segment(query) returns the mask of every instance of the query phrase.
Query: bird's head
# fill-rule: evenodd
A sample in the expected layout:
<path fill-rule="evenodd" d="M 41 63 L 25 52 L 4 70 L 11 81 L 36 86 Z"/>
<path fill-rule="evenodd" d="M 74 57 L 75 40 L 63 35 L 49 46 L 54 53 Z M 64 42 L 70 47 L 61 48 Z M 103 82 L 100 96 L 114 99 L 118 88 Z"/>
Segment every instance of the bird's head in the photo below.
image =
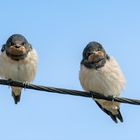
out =
<path fill-rule="evenodd" d="M 93 68 L 96 69 L 100 68 L 104 66 L 107 60 L 109 60 L 109 56 L 106 54 L 106 52 L 100 43 L 96 42 L 90 42 L 85 48 L 83 51 L 83 58 L 81 62 L 81 65 L 82 63 L 85 67 L 89 68 Z"/>
<path fill-rule="evenodd" d="M 20 34 L 13 34 L 13 35 L 9 37 L 6 43 L 7 44 L 4 44 L 1 50 L 3 52 L 5 51 L 7 56 L 14 60 L 18 61 L 23 59 L 26 58 L 27 54 L 28 56 L 29 51 L 33 50 L 32 49 L 31 45 L 30 45 L 24 36 Z"/>

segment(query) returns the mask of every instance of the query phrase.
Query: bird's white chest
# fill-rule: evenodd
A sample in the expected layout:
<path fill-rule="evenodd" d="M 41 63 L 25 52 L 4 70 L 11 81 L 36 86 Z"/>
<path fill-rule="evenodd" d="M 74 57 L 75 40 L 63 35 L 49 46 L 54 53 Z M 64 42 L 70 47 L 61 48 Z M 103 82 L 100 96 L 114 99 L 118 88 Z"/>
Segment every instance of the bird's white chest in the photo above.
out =
<path fill-rule="evenodd" d="M 32 66 L 27 65 L 29 64 L 25 64 L 19 63 L 20 62 L 14 63 L 12 65 L 12 63 L 8 61 L 5 63 L 5 67 L 4 76 L 6 79 L 10 79 L 20 81 L 28 81 L 28 80 L 30 76 L 30 74 L 32 70 L 31 68 Z M 8 68 L 9 67 L 11 68 Z"/>
<path fill-rule="evenodd" d="M 6 78 L 6 79 L 10 79 L 23 82 L 31 82 L 34 78 L 36 73 L 37 65 L 37 57 L 35 53 L 33 52 L 32 51 L 29 55 L 25 60 L 18 61 L 14 61 L 12 60 L 4 54 L 5 55 L 1 55 L 0 60 L 0 66 L 1 64 L 0 72 L 0 76 Z"/>
<path fill-rule="evenodd" d="M 111 59 L 110 61 L 105 64 L 105 66 L 100 69 L 97 70 L 91 69 L 86 68 L 84 65 L 81 65 L 80 74 L 80 81 L 83 88 L 84 89 L 87 91 L 93 91 L 97 92 L 102 93 L 107 96 L 109 95 L 118 96 L 120 95 L 121 91 L 124 87 L 125 83 L 125 80 L 123 75 L 118 64 L 117 63 L 114 59 Z"/>

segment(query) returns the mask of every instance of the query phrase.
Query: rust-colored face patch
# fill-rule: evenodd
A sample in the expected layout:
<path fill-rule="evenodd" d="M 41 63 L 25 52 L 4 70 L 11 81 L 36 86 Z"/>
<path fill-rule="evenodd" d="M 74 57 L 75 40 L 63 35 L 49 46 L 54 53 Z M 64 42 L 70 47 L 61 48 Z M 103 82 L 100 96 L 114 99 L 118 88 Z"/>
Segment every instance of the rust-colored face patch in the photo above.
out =
<path fill-rule="evenodd" d="M 17 48 L 13 46 L 12 46 L 8 48 L 7 51 L 9 54 L 14 55 L 23 55 L 27 53 L 27 51 L 25 47 L 23 46 L 22 46 L 18 48 Z"/>
<path fill-rule="evenodd" d="M 6 51 L 7 55 L 13 59 L 15 60 L 19 60 L 25 58 L 27 55 L 29 51 L 26 47 L 22 46 L 16 47 L 17 46 L 12 46 L 6 49 Z"/>
<path fill-rule="evenodd" d="M 105 54 L 101 51 L 97 51 L 95 54 L 91 54 L 88 58 L 88 62 L 94 62 L 95 63 L 99 61 L 100 60 L 105 58 Z"/>

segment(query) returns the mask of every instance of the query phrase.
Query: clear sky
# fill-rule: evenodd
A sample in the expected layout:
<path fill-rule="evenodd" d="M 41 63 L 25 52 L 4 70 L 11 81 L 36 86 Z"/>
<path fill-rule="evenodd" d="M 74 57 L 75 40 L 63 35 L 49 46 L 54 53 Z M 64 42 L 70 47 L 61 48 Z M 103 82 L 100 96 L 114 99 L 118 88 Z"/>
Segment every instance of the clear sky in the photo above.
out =
<path fill-rule="evenodd" d="M 9 36 L 15 33 L 23 34 L 37 51 L 39 58 L 39 63 L 37 75 L 34 84 L 65 88 L 71 89 L 82 90 L 79 81 L 79 74 L 80 62 L 82 58 L 82 52 L 87 43 L 91 41 L 97 41 L 101 43 L 109 54 L 118 60 L 125 75 L 127 82 L 126 88 L 122 95 L 124 97 L 140 99 L 139 77 L 140 65 L 139 61 L 140 59 L 140 0 L 116 0 L 118 1 L 108 0 L 104 1 L 98 0 L 49 0 L 41 0 L 37 1 L 33 0 L 26 0 L 22 1 L 16 0 L 1 0 L 0 5 L 0 44 L 3 45 Z M 139 132 L 140 128 L 139 124 L 140 120 L 140 107 L 131 105 L 123 104 L 121 106 L 121 111 L 124 119 L 124 123 L 115 124 L 109 117 L 100 110 L 93 100 L 88 98 L 69 96 L 71 95 L 50 94 L 50 93 L 24 89 L 19 105 L 15 105 L 11 96 L 10 89 L 9 87 L 0 85 L 0 139 L 3 140 L 81 140 L 89 140 L 102 139 L 106 140 L 139 139 Z"/>

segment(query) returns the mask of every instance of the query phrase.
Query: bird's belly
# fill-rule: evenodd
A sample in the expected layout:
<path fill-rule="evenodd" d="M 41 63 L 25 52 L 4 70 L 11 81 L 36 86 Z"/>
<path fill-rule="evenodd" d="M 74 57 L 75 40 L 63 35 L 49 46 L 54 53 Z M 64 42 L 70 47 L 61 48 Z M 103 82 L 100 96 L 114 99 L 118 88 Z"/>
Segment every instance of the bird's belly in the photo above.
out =
<path fill-rule="evenodd" d="M 109 74 L 106 74 L 102 71 L 93 70 L 83 69 L 80 72 L 80 81 L 83 88 L 84 89 L 87 91 L 94 91 L 105 95 L 106 96 L 119 96 L 120 92 L 118 86 L 119 86 L 117 82 L 116 80 L 115 82 L 115 79 L 112 74 L 108 73 Z"/>
<path fill-rule="evenodd" d="M 11 64 L 4 66 L 6 67 L 4 73 L 4 77 L 7 79 L 11 79 L 17 81 L 26 82 L 30 82 L 34 79 L 35 71 L 34 73 L 35 69 L 34 71 L 35 68 L 30 64 L 25 64 L 13 63 L 15 64 Z"/>

